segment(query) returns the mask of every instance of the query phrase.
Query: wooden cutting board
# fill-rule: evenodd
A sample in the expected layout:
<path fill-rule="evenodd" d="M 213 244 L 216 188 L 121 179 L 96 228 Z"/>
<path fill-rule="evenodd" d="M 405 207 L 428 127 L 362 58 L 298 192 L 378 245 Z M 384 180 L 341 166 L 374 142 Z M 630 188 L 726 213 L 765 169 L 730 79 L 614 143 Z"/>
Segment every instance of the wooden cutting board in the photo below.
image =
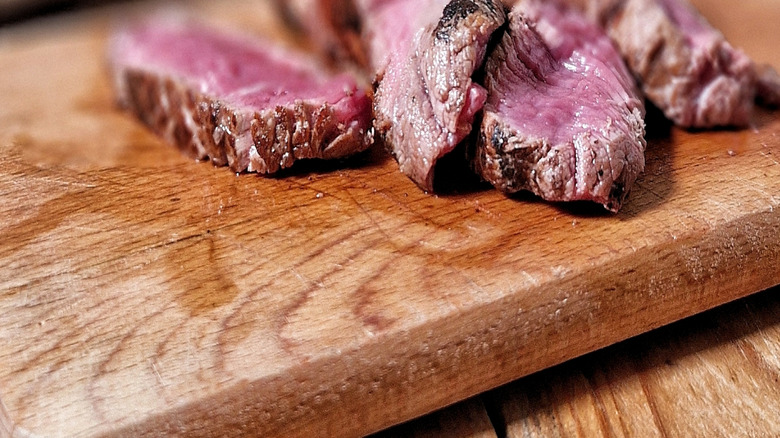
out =
<path fill-rule="evenodd" d="M 553 206 L 526 196 L 510 198 L 484 188 L 439 196 L 421 193 L 382 151 L 376 150 L 342 164 L 305 164 L 279 178 L 236 175 L 225 169 L 189 161 L 114 108 L 102 61 L 109 20 L 127 17 L 128 6 L 116 7 L 0 30 L 0 322 L 0 436 L 54 436 L 360 436 L 451 403 L 554 364 L 780 283 L 780 113 L 760 112 L 751 130 L 688 133 L 651 120 L 647 170 L 619 215 L 609 215 L 587 205 Z M 780 18 L 780 5 L 770 0 L 750 0 L 734 12 L 726 0 L 700 0 L 697 4 L 735 41 L 758 59 L 780 66 L 773 26 Z M 222 2 L 187 3 L 200 14 L 247 29 L 283 35 L 266 2 L 243 1 L 229 8 Z"/>

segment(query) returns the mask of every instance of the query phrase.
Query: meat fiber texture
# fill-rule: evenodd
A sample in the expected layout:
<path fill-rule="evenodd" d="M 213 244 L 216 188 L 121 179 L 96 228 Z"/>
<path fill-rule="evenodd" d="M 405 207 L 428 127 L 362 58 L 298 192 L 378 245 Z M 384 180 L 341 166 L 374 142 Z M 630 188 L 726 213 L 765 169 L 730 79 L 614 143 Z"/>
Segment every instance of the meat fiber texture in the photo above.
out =
<path fill-rule="evenodd" d="M 488 56 L 485 67 L 485 86 L 489 92 L 475 158 L 475 168 L 482 177 L 504 192 L 530 191 L 548 201 L 594 201 L 614 212 L 618 211 L 637 177 L 644 169 L 644 105 L 633 79 L 608 37 L 596 26 L 577 13 L 552 0 L 524 0 L 515 6 L 509 16 L 509 26 L 501 41 Z"/>
<path fill-rule="evenodd" d="M 401 171 L 425 190 L 433 190 L 434 170 L 437 161 L 452 150 L 472 131 L 475 116 L 482 108 L 487 97 L 486 89 L 472 80 L 473 73 L 481 67 L 490 38 L 505 22 L 505 11 L 498 0 L 453 0 L 448 2 L 440 0 L 358 0 L 358 10 L 364 18 L 363 31 L 367 43 L 370 64 L 377 73 L 374 103 L 375 127 L 389 150 L 398 161 Z"/>
<path fill-rule="evenodd" d="M 623 55 L 629 67 L 639 80 L 646 95 L 671 120 L 681 127 L 704 128 L 723 126 L 744 126 L 748 124 L 754 109 L 756 98 L 766 104 L 777 105 L 780 100 L 780 81 L 772 69 L 758 68 L 745 53 L 732 47 L 720 32 L 711 27 L 686 0 L 567 0 L 605 28 Z"/>
<path fill-rule="evenodd" d="M 272 173 L 291 166 L 296 160 L 314 158 L 329 159 L 343 157 L 366 149 L 372 143 L 371 102 L 366 90 L 360 89 L 352 75 L 328 75 L 305 55 L 261 39 L 251 40 L 221 33 L 196 22 L 172 15 L 153 19 L 119 31 L 111 43 L 110 60 L 119 102 L 133 112 L 156 133 L 195 159 L 209 159 L 216 165 L 227 165 L 236 172 Z"/>

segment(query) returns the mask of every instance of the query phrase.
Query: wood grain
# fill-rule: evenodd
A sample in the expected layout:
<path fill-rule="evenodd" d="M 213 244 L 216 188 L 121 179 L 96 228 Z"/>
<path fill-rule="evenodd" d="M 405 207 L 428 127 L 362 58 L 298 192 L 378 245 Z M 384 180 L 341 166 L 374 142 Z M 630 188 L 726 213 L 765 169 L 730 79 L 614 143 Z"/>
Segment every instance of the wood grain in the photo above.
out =
<path fill-rule="evenodd" d="M 531 437 L 628 437 L 703 436 L 720 437 L 743 436 L 767 437 L 780 435 L 780 398 L 777 389 L 780 367 L 777 356 L 780 339 L 780 301 L 777 297 L 778 288 L 664 328 L 621 344 L 533 375 L 481 396 L 496 414 L 499 435 L 510 438 Z"/>
<path fill-rule="evenodd" d="M 580 437 L 654 437 L 689 436 L 734 437 L 738 436 L 767 437 L 780 435 L 780 393 L 777 386 L 780 375 L 779 351 L 780 343 L 780 287 L 760 293 L 526 377 L 462 403 L 381 433 L 378 437 L 415 436 L 433 437 L 448 433 L 452 436 L 479 437 L 484 431 L 476 431 L 488 416 L 491 420 L 488 432 L 505 438 Z M 469 421 L 472 427 L 464 428 L 463 421 Z"/>
<path fill-rule="evenodd" d="M 510 199 L 484 188 L 437 196 L 424 194 L 397 171 L 395 163 L 378 149 L 346 162 L 304 165 L 275 179 L 241 175 L 184 159 L 114 107 L 101 60 L 109 21 L 128 14 L 125 8 L 108 9 L 0 32 L 0 65 L 13 67 L 0 70 L 0 197 L 0 424 L 10 436 L 245 436 L 360 436 L 425 413 L 557 363 L 780 283 L 779 256 L 780 117 L 761 112 L 753 130 L 692 133 L 652 126 L 647 170 L 620 215 L 612 216 L 586 205 L 552 206 L 525 196 Z M 283 32 L 265 2 L 191 3 L 193 10 L 210 18 L 277 35 Z M 753 36 L 746 43 L 762 48 L 770 42 Z"/>

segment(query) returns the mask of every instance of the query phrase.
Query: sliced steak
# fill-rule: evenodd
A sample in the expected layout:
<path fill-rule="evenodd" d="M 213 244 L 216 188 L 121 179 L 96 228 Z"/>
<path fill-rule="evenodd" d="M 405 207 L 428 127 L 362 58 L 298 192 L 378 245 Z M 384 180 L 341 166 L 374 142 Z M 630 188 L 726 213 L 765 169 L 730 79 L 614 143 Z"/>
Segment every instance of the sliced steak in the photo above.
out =
<path fill-rule="evenodd" d="M 329 75 L 304 55 L 262 40 L 244 40 L 231 35 L 224 35 L 195 22 L 175 19 L 159 19 L 125 29 L 113 39 L 111 49 L 111 65 L 120 104 L 128 108 L 156 133 L 192 157 L 211 160 L 215 165 L 229 165 L 232 170 L 271 173 L 290 166 L 297 160 L 311 158 L 338 158 L 366 149 L 372 141 L 370 99 L 350 75 Z"/>
<path fill-rule="evenodd" d="M 718 31 L 711 27 L 686 0 L 566 0 L 581 9 L 603 26 L 620 50 L 634 74 L 639 79 L 648 98 L 674 122 L 683 127 L 705 128 L 719 126 L 743 126 L 749 123 L 757 93 L 765 103 L 778 103 L 778 82 L 776 76 L 757 73 L 757 68 L 745 53 L 732 47 Z"/>
<path fill-rule="evenodd" d="M 360 4 L 366 18 L 364 31 L 367 36 L 371 63 L 377 72 L 377 83 L 374 102 L 375 126 L 383 138 L 386 145 L 398 162 L 401 170 L 424 190 L 433 190 L 434 167 L 438 159 L 450 152 L 472 131 L 475 116 L 482 108 L 487 97 L 485 89 L 472 80 L 473 73 L 481 68 L 488 43 L 493 33 L 505 23 L 505 11 L 498 0 L 454 0 L 447 2 L 435 0 L 422 3 L 410 0 L 363 0 Z"/>
<path fill-rule="evenodd" d="M 522 0 L 510 12 L 508 31 L 488 57 L 485 66 L 485 85 L 489 93 L 474 161 L 477 172 L 500 190 L 509 193 L 528 190 L 548 201 L 596 201 L 615 213 L 620 208 L 636 178 L 644 170 L 644 106 L 633 79 L 607 36 L 596 26 L 580 15 L 551 0 Z"/>

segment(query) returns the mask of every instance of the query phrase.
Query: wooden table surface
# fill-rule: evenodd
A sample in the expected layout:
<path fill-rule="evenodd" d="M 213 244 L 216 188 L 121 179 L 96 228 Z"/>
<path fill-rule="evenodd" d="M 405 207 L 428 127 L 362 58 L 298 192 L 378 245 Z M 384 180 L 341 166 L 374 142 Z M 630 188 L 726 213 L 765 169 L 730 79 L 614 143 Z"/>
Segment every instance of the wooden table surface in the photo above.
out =
<path fill-rule="evenodd" d="M 267 436 L 362 435 L 481 393 L 515 379 L 780 283 L 780 196 L 780 116 L 762 111 L 753 129 L 693 133 L 652 125 L 647 169 L 620 215 L 612 216 L 584 206 L 562 207 L 481 190 L 437 196 L 420 193 L 380 149 L 339 165 L 306 165 L 278 179 L 239 175 L 186 160 L 114 107 L 102 60 L 109 22 L 146 9 L 147 4 L 117 6 L 3 29 L 0 35 L 0 195 L 0 432 L 15 436 L 241 436 L 249 432 Z M 468 436 L 507 436 L 670 433 L 706 429 L 681 417 L 686 408 L 719 406 L 745 385 L 761 387 L 772 364 L 770 322 L 755 336 L 748 329 L 712 350 L 694 347 L 708 340 L 681 340 L 683 353 L 657 361 L 651 353 L 635 354 L 632 342 L 541 373 L 436 414 L 406 430 Z M 703 12 L 758 60 L 780 65 L 773 26 L 780 18 L 780 6 L 770 0 L 750 0 L 734 11 L 724 0 L 699 0 Z M 265 2 L 244 0 L 227 9 L 222 2 L 185 2 L 192 10 L 233 27 L 284 37 L 286 33 Z M 755 390 L 737 408 L 693 413 L 717 433 L 751 427 L 755 420 L 738 415 L 773 408 L 765 392 Z M 731 321 L 731 305 L 699 318 Z M 772 316 L 749 311 L 734 317 L 771 322 Z M 701 336 L 721 336 L 718 323 L 705 325 Z"/>

